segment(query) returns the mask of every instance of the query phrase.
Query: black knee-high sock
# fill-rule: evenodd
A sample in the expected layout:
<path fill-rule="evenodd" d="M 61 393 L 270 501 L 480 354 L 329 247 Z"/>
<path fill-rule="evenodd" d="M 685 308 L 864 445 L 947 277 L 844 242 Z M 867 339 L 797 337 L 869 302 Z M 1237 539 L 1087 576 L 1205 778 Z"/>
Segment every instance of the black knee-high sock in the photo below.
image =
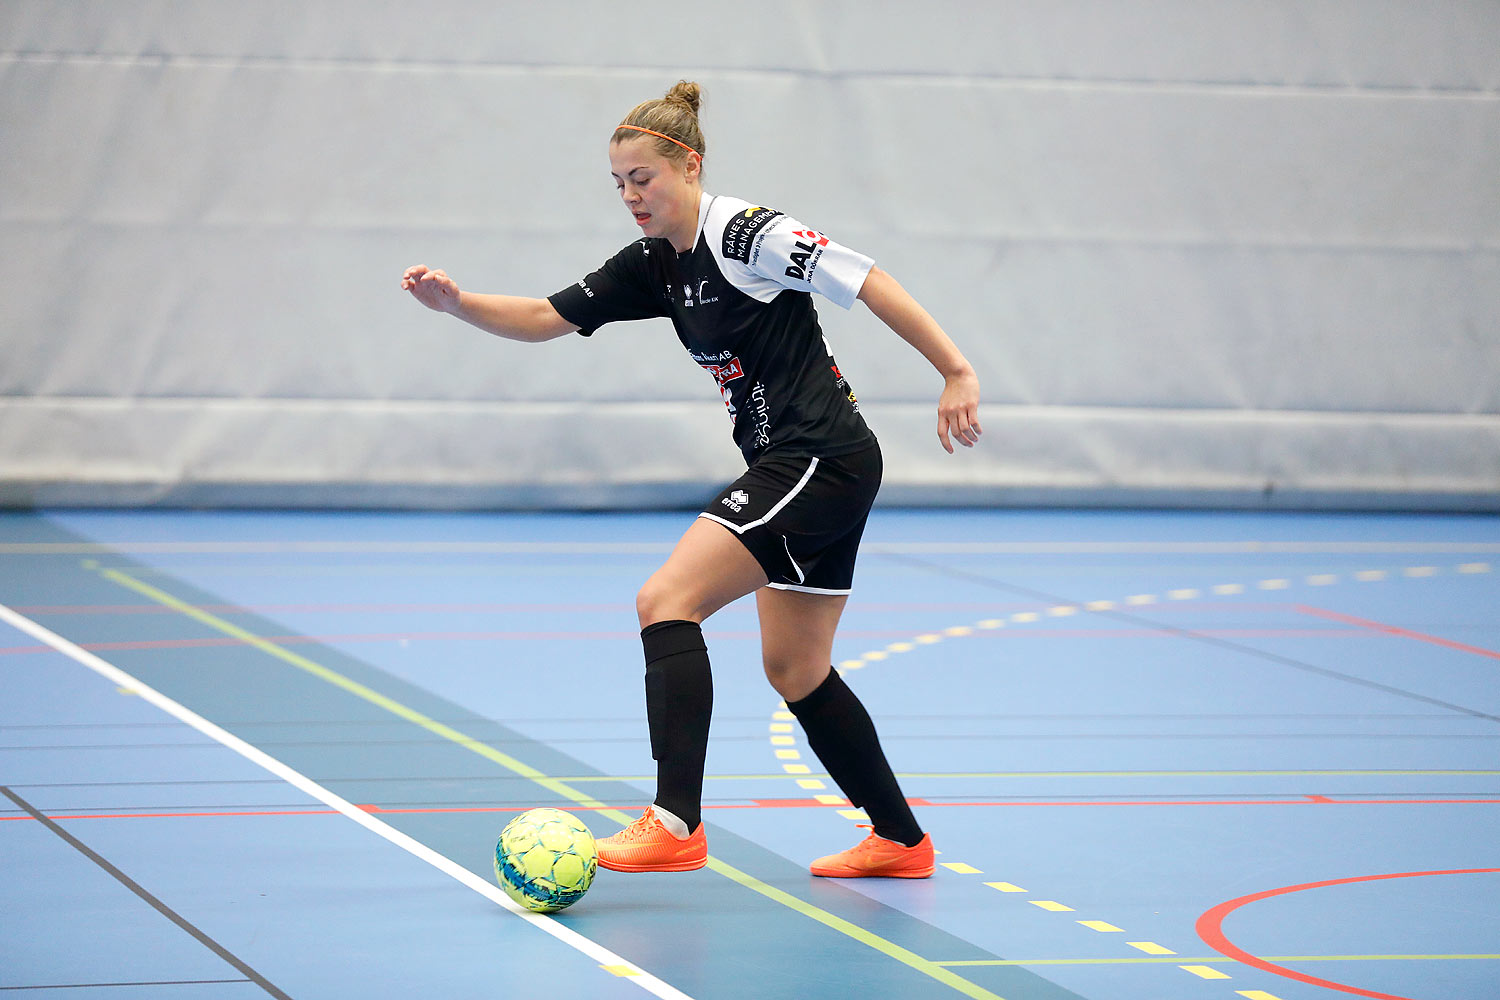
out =
<path fill-rule="evenodd" d="M 653 757 L 658 763 L 658 785 L 655 802 L 683 820 L 691 833 L 700 825 L 703 777 L 712 706 L 712 680 L 709 660 L 700 625 L 691 621 L 675 620 L 651 624 L 641 631 L 646 663 L 645 685 L 648 720 Z"/>
<path fill-rule="evenodd" d="M 903 795 L 880 745 L 873 722 L 862 704 L 836 671 L 830 668 L 829 677 L 803 700 L 787 703 L 804 730 L 811 748 L 851 803 L 868 812 L 876 835 L 914 847 L 924 836 Z"/>

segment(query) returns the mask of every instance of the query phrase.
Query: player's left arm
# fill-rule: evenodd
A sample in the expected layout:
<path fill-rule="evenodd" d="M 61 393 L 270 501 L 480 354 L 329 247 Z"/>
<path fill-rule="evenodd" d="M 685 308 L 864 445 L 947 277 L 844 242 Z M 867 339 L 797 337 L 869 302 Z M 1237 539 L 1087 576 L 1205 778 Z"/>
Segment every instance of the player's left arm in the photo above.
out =
<path fill-rule="evenodd" d="M 930 315 L 891 275 L 876 266 L 870 269 L 857 296 L 885 324 L 926 358 L 946 380 L 938 408 L 938 438 L 947 452 L 954 453 L 949 434 L 966 448 L 975 445 L 982 432 L 978 419 L 979 385 L 976 373 L 960 350 Z"/>

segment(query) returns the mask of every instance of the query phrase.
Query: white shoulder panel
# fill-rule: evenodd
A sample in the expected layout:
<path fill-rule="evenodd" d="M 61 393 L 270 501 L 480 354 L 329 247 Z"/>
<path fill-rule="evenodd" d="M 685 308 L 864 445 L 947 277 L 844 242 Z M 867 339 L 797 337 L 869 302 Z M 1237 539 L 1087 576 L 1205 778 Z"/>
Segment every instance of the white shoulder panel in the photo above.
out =
<path fill-rule="evenodd" d="M 757 301 L 768 302 L 783 290 L 817 292 L 843 308 L 851 308 L 873 263 L 873 259 L 834 242 L 827 237 L 783 213 L 737 199 L 719 196 L 712 201 L 703 232 L 726 279 Z"/>

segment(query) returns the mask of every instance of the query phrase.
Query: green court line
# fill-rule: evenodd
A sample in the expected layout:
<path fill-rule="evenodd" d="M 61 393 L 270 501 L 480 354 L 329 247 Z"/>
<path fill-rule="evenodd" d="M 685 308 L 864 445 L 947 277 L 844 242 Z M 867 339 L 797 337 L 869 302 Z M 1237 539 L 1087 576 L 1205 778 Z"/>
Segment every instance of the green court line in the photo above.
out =
<path fill-rule="evenodd" d="M 1049 959 L 1009 960 L 972 960 L 939 962 L 934 964 L 946 967 L 1023 966 L 1056 965 L 1114 965 L 1230 963 L 1238 961 L 1223 955 L 1209 957 L 1188 957 L 1182 956 L 1135 958 Z M 1338 961 L 1426 961 L 1449 960 L 1500 960 L 1500 954 L 1419 954 L 1415 955 L 1333 955 L 1263 956 L 1263 960 L 1276 963 Z"/>
<path fill-rule="evenodd" d="M 1433 776 L 1500 776 L 1500 770 L 1478 769 L 1319 769 L 1313 770 L 1165 771 L 1125 771 L 1117 772 L 1095 771 L 1039 772 L 898 772 L 896 776 L 902 779 L 970 779 L 1098 778 L 1290 777 Z M 634 782 L 654 780 L 654 776 L 610 776 L 578 776 L 555 779 L 560 781 L 583 782 Z M 705 780 L 718 781 L 787 779 L 786 773 L 766 773 L 762 774 L 707 774 Z"/>
<path fill-rule="evenodd" d="M 634 819 L 621 811 L 605 808 L 601 802 L 488 745 L 314 661 L 282 647 L 159 589 L 115 569 L 98 569 L 105 578 L 320 679 L 485 758 L 580 806 L 628 826 Z M 976 1000 L 1006 1000 L 981 987 L 887 939 L 775 887 L 711 855 L 707 867 L 721 875 L 830 928 Z"/>

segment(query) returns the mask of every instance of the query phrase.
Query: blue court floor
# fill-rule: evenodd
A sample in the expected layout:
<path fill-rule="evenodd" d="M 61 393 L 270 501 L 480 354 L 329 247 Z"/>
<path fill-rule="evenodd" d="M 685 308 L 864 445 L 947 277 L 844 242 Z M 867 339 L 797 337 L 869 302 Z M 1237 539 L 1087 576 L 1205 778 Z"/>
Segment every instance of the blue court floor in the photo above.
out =
<path fill-rule="evenodd" d="M 941 852 L 931 881 L 813 879 L 805 865 L 863 835 L 760 672 L 754 602 L 735 603 L 705 624 L 717 685 L 706 794 L 710 867 L 673 876 L 601 874 L 580 904 L 553 917 L 524 917 L 502 904 L 490 867 L 497 832 L 515 813 L 538 804 L 568 808 L 605 836 L 638 811 L 653 792 L 633 594 L 690 522 L 691 514 L 435 514 L 55 512 L 0 515 L 0 996 L 48 998 L 676 998 L 1004 998 L 1018 1000 L 1292 1000 L 1340 997 L 1485 1000 L 1500 992 L 1500 517 L 1442 516 L 875 510 L 835 657 L 875 718 L 904 789 Z"/>

